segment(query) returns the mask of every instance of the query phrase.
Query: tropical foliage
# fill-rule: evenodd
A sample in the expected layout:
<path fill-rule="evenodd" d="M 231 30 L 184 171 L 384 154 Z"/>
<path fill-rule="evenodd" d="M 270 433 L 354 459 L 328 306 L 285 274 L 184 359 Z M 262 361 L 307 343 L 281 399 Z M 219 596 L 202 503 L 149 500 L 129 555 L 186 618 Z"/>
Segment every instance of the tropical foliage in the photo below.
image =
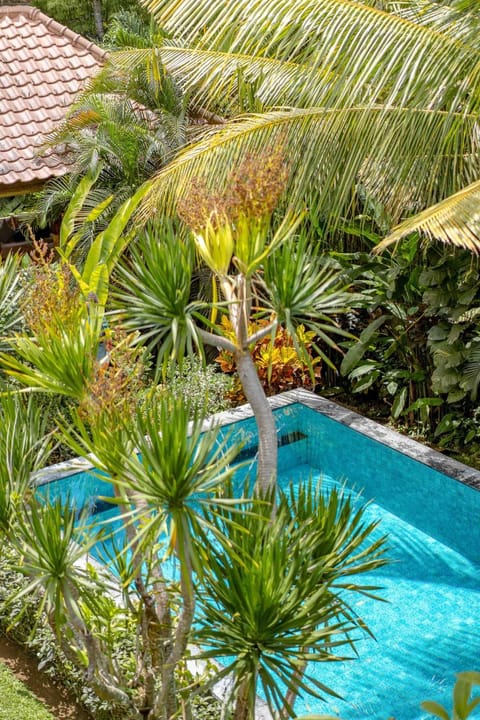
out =
<path fill-rule="evenodd" d="M 20 270 L 20 263 L 18 257 L 10 256 L 0 263 L 0 350 L 5 350 L 9 347 L 6 338 L 14 333 L 15 330 L 20 328 L 22 317 L 20 302 L 22 295 L 22 288 Z"/>
<path fill-rule="evenodd" d="M 249 646 L 255 641 L 254 656 L 245 664 L 245 646 L 231 647 L 237 658 L 231 702 L 236 720 L 251 720 L 259 681 L 264 687 L 271 710 L 290 718 L 298 692 L 335 692 L 309 681 L 307 662 L 334 660 L 340 647 L 352 645 L 352 632 L 368 630 L 350 606 L 350 592 L 371 592 L 349 577 L 384 565 L 385 543 L 346 494 L 316 492 L 308 482 L 287 496 L 275 487 L 277 444 L 274 424 L 266 446 L 261 416 L 259 444 L 263 448 L 257 482 L 247 481 L 243 489 L 229 483 L 238 447 L 214 429 L 202 435 L 203 419 L 182 401 L 164 393 L 141 393 L 143 349 L 133 345 L 128 329 L 148 330 L 161 362 L 169 362 L 205 340 L 234 351 L 246 393 L 258 392 L 252 403 L 256 412 L 272 414 L 258 380 L 248 347 L 283 323 L 302 353 L 295 327 L 303 320 L 315 330 L 315 339 L 328 339 L 332 313 L 340 311 L 347 297 L 334 272 L 310 251 L 302 235 L 288 253 L 283 249 L 299 224 L 288 216 L 271 236 L 268 224 L 284 185 L 281 155 L 246 159 L 233 176 L 232 189 L 215 197 L 200 186 L 182 211 L 193 230 L 194 241 L 177 237 L 169 224 L 160 244 L 147 233 L 123 263 L 114 299 L 128 332 L 104 327 L 109 278 L 130 235 L 123 232 L 145 188 L 120 208 L 105 230 L 97 235 L 80 267 L 72 261 L 82 236 L 75 222 L 95 177 L 86 176 L 79 185 L 62 222 L 59 252 L 62 262 L 53 264 L 40 248 L 28 302 L 42 308 L 41 317 L 25 312 L 26 332 L 9 340 L 13 353 L 0 355 L 0 361 L 8 377 L 30 389 L 67 397 L 71 403 L 58 420 L 60 438 L 77 454 L 88 455 L 104 479 L 103 495 L 77 507 L 77 497 L 55 496 L 47 483 L 42 500 L 29 485 L 15 486 L 16 464 L 6 462 L 4 538 L 13 549 L 14 569 L 27 579 L 10 601 L 38 597 L 38 622 L 45 618 L 66 658 L 84 671 L 90 688 L 102 699 L 131 717 L 164 720 L 189 711 L 191 691 L 178 685 L 192 642 L 211 649 L 214 639 L 211 622 L 193 623 L 198 600 L 206 617 L 223 602 L 226 615 L 239 599 L 224 586 L 226 561 L 235 579 L 255 566 L 259 547 L 265 546 L 265 565 L 251 576 L 251 588 L 264 597 L 276 588 L 264 610 L 279 615 L 267 638 L 246 637 Z M 203 303 L 190 297 L 195 247 L 214 275 L 223 297 L 221 302 Z M 232 341 L 216 331 L 214 313 L 227 314 L 235 331 Z M 250 314 L 270 320 L 259 332 L 248 333 Z M 251 625 L 248 603 L 237 611 L 240 625 Z M 92 553 L 113 570 L 113 576 L 89 561 Z M 231 670 L 231 666 L 214 672 L 219 679 Z M 102 516 L 102 523 L 92 526 L 91 516 Z M 250 192 L 255 176 L 258 195 Z M 286 694 L 276 687 L 286 681 Z M 142 293 L 131 291 L 141 282 Z M 261 618 L 254 619 L 257 634 Z"/>
<path fill-rule="evenodd" d="M 136 0 L 83 0 L 73 6 L 64 0 L 37 0 L 34 5 L 49 16 L 80 34 L 99 40 L 103 37 L 104 29 L 118 11 L 128 9 L 142 15 Z"/>
<path fill-rule="evenodd" d="M 433 701 L 426 701 L 422 703 L 422 708 L 427 711 L 432 715 L 443 720 L 467 720 L 480 704 L 480 697 L 471 697 L 473 687 L 480 685 L 480 673 L 476 672 L 462 672 L 457 674 L 457 680 L 453 692 L 453 706 L 452 715 L 441 705 Z"/>
<path fill-rule="evenodd" d="M 277 444 L 275 423 L 254 363 L 251 349 L 267 335 L 273 339 L 280 325 L 291 339 L 295 349 L 313 376 L 313 363 L 305 348 L 300 346 L 301 335 L 295 329 L 302 324 L 313 334 L 302 338 L 308 343 L 315 337 L 315 351 L 326 359 L 322 346 L 338 347 L 332 337 L 346 334 L 337 325 L 335 316 L 344 311 L 350 300 L 341 278 L 327 260 L 313 251 L 304 234 L 294 237 L 302 219 L 287 213 L 274 232 L 270 232 L 271 219 L 284 189 L 288 171 L 280 149 L 254 156 L 248 156 L 232 171 L 225 187 L 211 192 L 202 182 L 193 182 L 179 207 L 180 217 L 190 230 L 193 244 L 187 239 L 181 244 L 168 223 L 158 248 L 151 247 L 152 235 L 147 235 L 135 243 L 131 258 L 120 269 L 117 280 L 122 287 L 115 297 L 126 326 L 142 333 L 148 340 L 151 348 L 157 347 L 158 360 L 164 365 L 208 344 L 232 354 L 243 391 L 254 412 L 259 428 L 258 484 L 264 488 L 276 483 L 277 467 Z M 213 275 L 213 300 L 203 304 L 191 296 L 194 250 Z M 221 315 L 228 316 L 228 325 L 221 325 Z M 253 333 L 253 320 L 261 323 Z"/>
<path fill-rule="evenodd" d="M 71 201 L 60 232 L 60 268 L 34 271 L 36 291 L 45 298 L 46 323 L 25 311 L 27 333 L 14 336 L 0 360 L 9 377 L 28 388 L 67 397 L 75 409 L 59 418 L 60 436 L 77 453 L 90 455 L 107 488 L 91 507 L 76 507 L 68 497 L 42 504 L 17 467 L 24 452 L 37 468 L 46 443 L 22 446 L 8 439 L 0 448 L 9 462 L 2 492 L 2 531 L 27 582 L 10 601 L 18 602 L 34 593 L 62 651 L 82 670 L 98 696 L 137 719 L 166 720 L 181 713 L 188 718 L 195 681 L 179 684 L 192 640 L 200 644 L 198 658 L 227 657 L 216 678 L 232 673 L 231 711 L 235 720 L 252 719 L 257 689 L 261 687 L 272 711 L 283 719 L 293 715 L 297 694 L 335 692 L 312 679 L 306 663 L 332 660 L 366 627 L 350 606 L 351 593 L 371 593 L 354 576 L 384 564 L 384 543 L 345 492 L 326 493 L 305 481 L 296 493 L 275 488 L 277 447 L 274 421 L 250 352 L 259 344 L 272 355 L 279 336 L 313 382 L 318 359 L 332 368 L 332 352 L 344 349 L 343 370 L 359 392 L 380 389 L 396 419 L 419 412 L 425 423 L 445 399 L 453 405 L 477 391 L 476 283 L 460 255 L 416 264 L 421 251 L 415 238 L 396 256 L 325 256 L 321 251 L 359 241 L 372 245 L 403 217 L 425 212 L 396 231 L 390 242 L 417 228 L 468 250 L 478 249 L 478 124 L 479 76 L 478 23 L 468 0 L 445 7 L 432 3 L 349 2 L 345 0 L 286 0 L 273 9 L 268 0 L 149 0 L 147 4 L 163 31 L 131 43 L 138 49 L 116 53 L 112 72 L 99 80 L 114 98 L 92 93 L 54 140 L 76 144 L 79 172 L 73 188 L 63 187 Z M 143 350 L 132 349 L 133 340 L 152 353 L 158 372 L 209 344 L 232 357 L 259 424 L 259 476 L 239 491 L 230 480 L 235 451 L 217 431 L 201 436 L 202 420 L 189 406 L 166 395 L 141 395 Z M 197 139 L 187 136 L 185 99 L 215 125 L 201 128 Z M 455 701 L 464 714 L 473 708 L 468 696 L 476 677 L 462 677 Z M 197 261 L 205 265 L 213 278 L 209 302 L 198 294 Z M 456 285 L 460 272 L 463 282 L 455 289 L 461 314 L 441 303 L 444 285 Z M 348 308 L 361 334 L 355 345 L 339 314 Z M 109 296 L 123 328 L 105 329 L 105 309 Z M 4 423 L 15 424 L 16 409 L 10 396 L 1 399 Z M 111 577 L 91 562 L 90 553 L 98 553 L 115 574 Z M 6 294 L 15 299 L 14 274 L 6 269 Z M 105 514 L 101 529 L 91 529 L 88 513 Z M 174 133 L 157 108 L 162 91 Z M 431 356 L 428 361 L 418 340 L 427 333 Z M 138 184 L 166 162 L 155 178 L 137 190 Z M 18 315 L 4 321 L 6 336 L 16 325 Z M 271 379 L 276 367 L 270 356 L 265 376 Z M 425 705 L 441 717 L 449 717 L 444 708 Z M 136 236 L 129 224 L 136 209 Z M 26 443 L 38 430 L 31 422 Z M 112 44 L 123 43 L 118 27 Z M 184 226 L 163 216 L 179 215 Z M 118 261 L 134 237 L 128 256 Z M 366 292 L 352 293 L 350 282 Z"/>
<path fill-rule="evenodd" d="M 252 646 L 252 638 L 242 631 L 227 653 L 237 658 L 234 664 L 235 687 L 231 697 L 238 720 L 251 718 L 259 677 L 265 688 L 270 706 L 292 716 L 296 692 L 318 692 L 304 675 L 307 660 L 324 662 L 335 658 L 343 644 L 351 648 L 351 631 L 366 629 L 349 604 L 351 592 L 373 592 L 352 577 L 384 564 L 384 538 L 372 534 L 376 525 L 364 523 L 363 513 L 345 494 L 314 489 L 308 482 L 279 496 L 277 513 L 271 515 L 272 495 L 260 497 L 247 488 L 235 494 L 228 480 L 237 448 L 216 430 L 202 435 L 203 418 L 197 416 L 191 425 L 189 408 L 181 401 L 165 397 L 132 416 L 108 406 L 89 416 L 88 427 L 77 412 L 64 427 L 64 438 L 76 452 L 91 453 L 96 468 L 104 474 L 101 508 L 91 510 L 101 522 L 92 527 L 87 507 L 78 506 L 74 497 L 55 495 L 55 484 L 33 492 L 30 474 L 23 472 L 25 456 L 31 456 L 34 468 L 43 462 L 34 427 L 13 453 L 5 446 L 5 466 L 11 469 L 1 484 L 6 498 L 2 536 L 14 550 L 12 568 L 27 580 L 7 602 L 16 603 L 38 597 L 37 624 L 48 621 L 57 643 L 71 663 L 84 671 L 89 687 L 113 708 L 121 708 L 128 718 L 166 719 L 175 716 L 179 702 L 186 712 L 194 688 L 178 685 L 190 641 L 201 647 L 196 656 L 208 659 L 222 634 L 210 615 L 228 617 L 235 606 L 236 628 L 251 626 L 251 602 L 240 604 L 236 592 L 241 587 L 270 599 L 257 618 L 257 650 L 245 664 L 245 645 Z M 4 427 L 16 429 L 12 402 L 22 408 L 23 399 L 0 398 Z M 265 627 L 261 613 L 275 611 L 279 621 Z M 20 415 L 38 419 L 32 398 Z M 89 559 L 98 540 L 94 555 L 113 571 L 113 576 Z M 277 688 L 279 679 L 286 680 L 290 692 L 284 698 Z M 197 599 L 200 603 L 199 624 L 192 625 Z M 232 670 L 231 664 L 213 674 L 219 679 Z M 28 478 L 20 488 L 16 477 Z M 262 565 L 252 572 L 261 556 Z M 322 693 L 334 690 L 321 686 Z"/>
<path fill-rule="evenodd" d="M 195 102 L 228 119 L 226 125 L 185 150 L 157 176 L 144 208 L 145 216 L 159 206 L 173 207 L 193 176 L 207 176 L 224 183 L 230 167 L 246 154 L 281 143 L 292 167 L 288 188 L 289 201 L 298 208 L 307 205 L 315 211 L 325 234 L 339 226 L 340 221 L 361 215 L 366 201 L 380 203 L 389 224 L 458 192 L 478 178 L 478 48 L 476 44 L 474 5 L 468 3 L 444 12 L 440 23 L 441 6 L 426 3 L 419 13 L 416 3 L 350 3 L 343 0 L 284 2 L 272 14 L 270 2 L 249 0 L 209 2 L 151 0 L 146 6 L 175 41 L 165 40 L 157 52 L 167 68 L 181 83 Z M 252 114 L 242 115 L 248 97 Z M 467 245 L 467 235 L 457 236 L 458 243 Z M 475 184 L 465 194 L 475 193 Z"/>
<path fill-rule="evenodd" d="M 267 395 L 272 395 L 298 387 L 313 387 L 311 370 L 314 365 L 314 377 L 317 382 L 320 372 L 319 366 L 320 358 L 311 356 L 311 346 L 314 341 L 315 331 L 307 331 L 300 325 L 296 330 L 296 336 L 295 341 L 282 326 L 278 328 L 274 338 L 270 336 L 261 338 L 251 350 L 253 359 L 263 388 Z M 234 375 L 236 368 L 233 353 L 223 350 L 215 359 L 223 373 Z M 245 398 L 239 380 L 234 378 L 234 386 L 229 392 L 229 397 L 237 403 L 245 402 Z M 253 323 L 249 328 L 249 336 L 253 335 L 267 325 L 267 321 Z M 228 320 L 225 316 L 222 321 L 226 338 L 233 337 L 233 332 Z M 308 362 L 301 357 L 295 345 L 308 353 Z"/>

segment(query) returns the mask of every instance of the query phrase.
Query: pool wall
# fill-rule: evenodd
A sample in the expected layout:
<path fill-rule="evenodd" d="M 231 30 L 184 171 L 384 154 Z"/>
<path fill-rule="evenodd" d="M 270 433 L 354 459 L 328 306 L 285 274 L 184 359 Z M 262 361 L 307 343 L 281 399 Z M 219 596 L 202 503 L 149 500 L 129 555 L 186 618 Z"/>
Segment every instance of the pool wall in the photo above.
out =
<path fill-rule="evenodd" d="M 480 472 L 443 455 L 432 449 L 337 404 L 303 389 L 297 389 L 269 398 L 272 409 L 286 408 L 291 432 L 292 420 L 298 412 L 298 421 L 294 427 L 298 437 L 284 436 L 279 429 L 280 441 L 297 445 L 303 459 L 326 474 L 338 479 L 345 477 L 365 498 L 374 500 L 398 516 L 425 530 L 435 537 L 480 565 Z M 252 423 L 242 423 L 246 450 L 251 446 L 253 454 L 257 440 L 252 410 L 248 404 L 215 415 L 206 422 L 206 427 L 212 424 L 226 426 L 252 418 Z M 87 471 L 92 467 L 88 460 L 77 458 L 43 469 L 35 478 L 40 484 Z M 310 412 L 300 412 L 301 406 L 309 408 Z M 392 492 L 392 475 L 394 486 L 399 492 Z"/>

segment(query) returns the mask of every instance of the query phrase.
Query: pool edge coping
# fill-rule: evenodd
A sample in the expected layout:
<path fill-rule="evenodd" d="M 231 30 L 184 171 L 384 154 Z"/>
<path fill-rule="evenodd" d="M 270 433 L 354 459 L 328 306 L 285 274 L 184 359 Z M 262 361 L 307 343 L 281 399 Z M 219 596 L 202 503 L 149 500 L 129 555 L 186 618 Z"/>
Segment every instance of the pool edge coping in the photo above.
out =
<path fill-rule="evenodd" d="M 267 398 L 273 410 L 299 403 L 332 419 L 374 440 L 403 454 L 480 492 L 480 471 L 444 455 L 436 450 L 356 412 L 303 388 L 298 388 Z M 93 463 L 87 458 L 77 457 L 43 468 L 35 474 L 35 482 L 40 485 L 74 474 L 87 471 L 93 467 Z M 254 417 L 254 414 L 249 403 L 211 415 L 204 423 L 205 430 L 213 426 L 223 426 Z"/>
<path fill-rule="evenodd" d="M 302 404 L 364 435 L 373 440 L 404 454 L 409 457 L 476 490 L 480 491 L 480 472 L 474 468 L 451 458 L 428 446 L 400 433 L 392 428 L 381 424 L 333 401 L 302 388 L 298 388 L 267 398 L 273 410 L 297 403 Z M 225 425 L 253 417 L 253 412 L 250 405 L 247 404 L 227 410 L 212 416 L 211 423 Z"/>

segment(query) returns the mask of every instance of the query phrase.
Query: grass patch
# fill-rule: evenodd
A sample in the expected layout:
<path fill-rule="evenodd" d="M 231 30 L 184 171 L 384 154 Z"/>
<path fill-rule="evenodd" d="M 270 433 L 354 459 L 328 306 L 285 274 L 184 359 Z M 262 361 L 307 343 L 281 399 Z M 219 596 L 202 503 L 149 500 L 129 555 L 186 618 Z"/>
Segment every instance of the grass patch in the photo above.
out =
<path fill-rule="evenodd" d="M 43 720 L 55 720 L 54 717 L 45 707 L 14 675 L 4 664 L 0 663 L 0 720 Z"/>

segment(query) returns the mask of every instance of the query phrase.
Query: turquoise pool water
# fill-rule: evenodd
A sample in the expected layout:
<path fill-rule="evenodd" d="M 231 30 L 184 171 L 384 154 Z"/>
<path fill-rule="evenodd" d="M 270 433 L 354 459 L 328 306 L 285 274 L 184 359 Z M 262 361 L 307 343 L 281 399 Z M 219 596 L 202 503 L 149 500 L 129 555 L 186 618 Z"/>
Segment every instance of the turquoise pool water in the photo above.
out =
<path fill-rule="evenodd" d="M 383 587 L 382 596 L 389 602 L 380 603 L 361 597 L 357 601 L 357 609 L 374 633 L 377 641 L 361 637 L 356 646 L 359 656 L 347 662 L 318 665 L 315 670 L 319 679 L 342 695 L 345 700 L 329 699 L 324 704 L 308 698 L 299 699 L 295 707 L 299 715 L 306 712 L 329 713 L 347 720 L 422 720 L 428 717 L 418 706 L 423 699 L 435 700 L 451 708 L 451 693 L 456 671 L 480 669 L 480 492 L 458 482 L 303 405 L 295 404 L 276 411 L 279 442 L 280 483 L 286 483 L 312 474 L 327 485 L 344 483 L 371 503 L 367 510 L 368 517 L 382 520 L 379 532 L 388 534 L 391 564 L 361 579 Z M 58 495 L 74 497 L 78 506 L 95 505 L 94 499 L 111 493 L 108 483 L 83 472 L 41 487 L 52 497 Z M 256 441 L 254 420 L 245 420 L 235 424 L 235 436 L 244 443 L 242 454 L 254 471 Z M 116 511 L 100 500 L 96 506 L 98 518 L 114 517 Z"/>

